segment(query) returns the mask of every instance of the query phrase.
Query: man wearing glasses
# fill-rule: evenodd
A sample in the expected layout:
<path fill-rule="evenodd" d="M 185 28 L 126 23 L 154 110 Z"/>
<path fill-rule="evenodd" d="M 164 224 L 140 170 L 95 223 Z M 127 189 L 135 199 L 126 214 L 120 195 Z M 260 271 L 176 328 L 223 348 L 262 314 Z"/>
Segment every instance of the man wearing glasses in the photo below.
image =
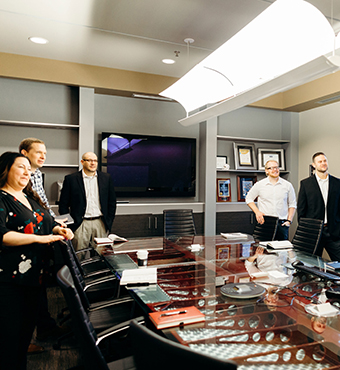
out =
<path fill-rule="evenodd" d="M 75 223 L 69 226 L 74 232 L 74 239 L 72 240 L 75 250 L 80 250 L 88 247 L 90 242 L 96 237 L 106 237 L 111 228 L 115 216 L 116 208 L 116 199 L 113 182 L 109 174 L 97 171 L 98 163 L 96 153 L 88 152 L 83 154 L 81 162 L 83 169 L 76 173 L 65 176 L 61 193 L 59 204 L 59 214 L 65 214 L 70 213 Z"/>
<path fill-rule="evenodd" d="M 268 160 L 265 165 L 265 172 L 268 177 L 256 183 L 255 183 L 246 196 L 246 202 L 255 214 L 258 223 L 263 224 L 264 222 L 264 216 L 270 216 L 279 217 L 279 225 L 274 240 L 288 240 L 288 231 L 296 210 L 296 198 L 294 189 L 291 183 L 279 176 L 280 172 L 278 163 L 274 160 Z M 258 198 L 256 207 L 255 200 L 256 198 Z"/>

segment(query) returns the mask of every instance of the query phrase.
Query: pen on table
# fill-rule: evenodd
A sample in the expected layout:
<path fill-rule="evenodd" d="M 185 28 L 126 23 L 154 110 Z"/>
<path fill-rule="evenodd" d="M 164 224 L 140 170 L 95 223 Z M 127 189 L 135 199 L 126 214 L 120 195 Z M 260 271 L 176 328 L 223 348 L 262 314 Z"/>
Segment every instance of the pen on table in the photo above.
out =
<path fill-rule="evenodd" d="M 165 313 L 160 315 L 160 317 L 171 316 L 181 314 L 183 314 L 187 312 L 187 310 L 182 310 L 184 311 L 180 311 Z"/>

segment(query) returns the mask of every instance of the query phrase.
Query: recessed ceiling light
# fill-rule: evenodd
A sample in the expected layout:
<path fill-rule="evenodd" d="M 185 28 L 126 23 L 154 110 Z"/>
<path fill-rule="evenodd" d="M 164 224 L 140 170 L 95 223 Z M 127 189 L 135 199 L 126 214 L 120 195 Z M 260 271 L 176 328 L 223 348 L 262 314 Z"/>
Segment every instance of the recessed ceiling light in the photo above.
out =
<path fill-rule="evenodd" d="M 29 37 L 29 40 L 34 43 L 39 44 L 47 44 L 49 41 L 47 39 L 40 37 Z"/>
<path fill-rule="evenodd" d="M 162 62 L 166 64 L 173 64 L 176 62 L 174 60 L 170 59 L 163 59 Z"/>

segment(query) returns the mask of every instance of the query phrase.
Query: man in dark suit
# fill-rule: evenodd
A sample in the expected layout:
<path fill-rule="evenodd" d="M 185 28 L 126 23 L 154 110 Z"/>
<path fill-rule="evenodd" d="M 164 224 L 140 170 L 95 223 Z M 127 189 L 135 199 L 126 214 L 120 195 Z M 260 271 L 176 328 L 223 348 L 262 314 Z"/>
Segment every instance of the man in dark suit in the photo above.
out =
<path fill-rule="evenodd" d="M 324 248 L 326 249 L 332 261 L 340 261 L 340 179 L 328 174 L 328 162 L 325 154 L 321 152 L 317 152 L 312 157 L 315 174 L 301 181 L 297 207 L 298 219 L 303 218 L 310 218 L 324 220 L 324 226 L 321 240 L 315 254 L 321 256 Z"/>
<path fill-rule="evenodd" d="M 83 153 L 81 162 L 83 166 L 83 170 L 65 177 L 59 203 L 59 214 L 65 214 L 70 213 L 75 223 L 69 227 L 74 231 L 73 245 L 76 250 L 80 250 L 88 247 L 91 240 L 96 237 L 106 237 L 111 228 L 115 216 L 116 208 L 116 199 L 113 182 L 109 174 L 97 171 L 98 162 L 96 154 L 91 152 Z"/>

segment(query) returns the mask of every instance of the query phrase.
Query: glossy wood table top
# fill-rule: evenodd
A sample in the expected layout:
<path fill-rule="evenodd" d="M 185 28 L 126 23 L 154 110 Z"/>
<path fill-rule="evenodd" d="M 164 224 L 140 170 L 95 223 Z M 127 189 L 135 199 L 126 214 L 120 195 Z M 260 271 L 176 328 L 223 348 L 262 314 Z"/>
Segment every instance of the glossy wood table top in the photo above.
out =
<path fill-rule="evenodd" d="M 139 248 L 148 249 L 149 253 L 148 266 L 157 266 L 157 285 L 167 294 L 169 300 L 144 303 L 148 311 L 164 311 L 191 306 L 195 306 L 206 315 L 206 322 L 162 330 L 166 336 L 200 352 L 223 358 L 231 359 L 238 363 L 240 369 L 283 369 L 340 369 L 340 320 L 338 315 L 331 317 L 318 317 L 310 314 L 304 310 L 324 297 L 323 289 L 330 289 L 330 283 L 319 281 L 313 276 L 295 272 L 286 266 L 297 257 L 293 251 L 264 255 L 253 263 L 246 260 L 256 252 L 252 239 L 233 241 L 228 241 L 220 236 L 210 237 L 179 238 L 169 241 L 162 238 L 151 238 L 130 241 L 112 249 L 101 250 L 107 259 L 124 251 L 133 262 L 137 261 L 136 252 Z M 247 299 L 231 297 L 222 294 L 221 289 L 226 284 L 241 286 L 250 280 L 264 287 L 266 291 L 259 296 Z M 200 244 L 203 248 L 196 252 L 190 250 L 191 244 Z M 316 257 L 306 256 L 310 261 L 314 261 Z M 340 306 L 337 302 L 330 300 L 336 305 Z"/>

